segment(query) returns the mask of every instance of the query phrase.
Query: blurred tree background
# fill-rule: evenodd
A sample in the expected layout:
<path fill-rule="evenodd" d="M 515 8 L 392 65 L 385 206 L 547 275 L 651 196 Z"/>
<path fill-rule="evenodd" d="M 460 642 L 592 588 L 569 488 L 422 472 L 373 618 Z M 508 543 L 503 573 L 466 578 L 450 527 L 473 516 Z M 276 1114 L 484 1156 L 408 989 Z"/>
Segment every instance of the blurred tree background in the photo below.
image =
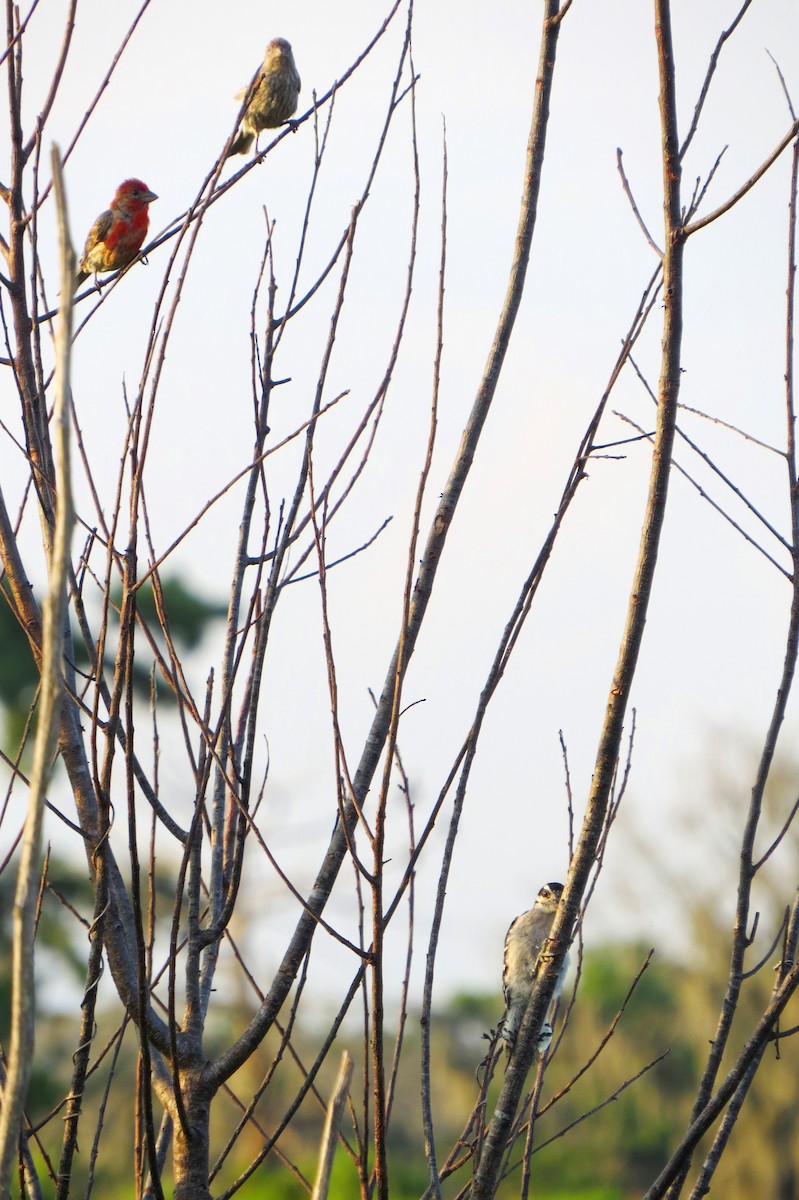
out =
<path fill-rule="evenodd" d="M 722 894 L 710 895 L 697 883 L 689 956 L 679 958 L 653 953 L 612 1034 L 587 1073 L 571 1084 L 606 1036 L 651 950 L 645 944 L 613 942 L 586 947 L 580 963 L 576 997 L 566 1028 L 546 1072 L 535 1135 L 532 1194 L 546 1200 L 631 1200 L 644 1192 L 686 1124 L 694 1093 L 697 1068 L 711 1036 L 728 969 Z M 787 1036 L 767 1052 L 718 1172 L 717 1192 L 729 1200 L 796 1200 L 799 1154 L 793 1116 L 799 1108 L 799 1061 L 796 1037 Z M 34 1127 L 68 1091 L 70 1062 L 61 1049 L 74 1043 L 76 1020 L 64 1000 L 73 980 L 76 998 L 82 982 L 81 935 L 91 914 L 91 896 L 81 872 L 53 860 L 41 906 L 39 969 L 42 1001 L 51 1013 L 40 1028 L 28 1116 Z M 484 1036 L 500 1019 L 502 1004 L 499 988 L 492 994 L 457 993 L 433 1015 L 435 1131 L 442 1147 L 454 1144 L 476 1096 L 475 1073 L 488 1045 Z M 274 1074 L 267 1103 L 259 1102 L 253 1123 L 224 1162 L 216 1182 L 218 1189 L 236 1179 L 275 1131 L 269 1114 L 285 1110 L 325 1037 L 330 1014 L 321 1013 L 317 1028 L 301 1022 L 291 1032 L 290 1047 L 280 1051 L 280 1036 L 275 1032 L 235 1078 L 224 1102 L 234 1123 L 240 1109 L 232 1096 L 253 1094 L 279 1055 L 293 1063 L 290 1070 Z M 359 1030 L 347 1028 L 321 1072 L 318 1095 L 310 1095 L 277 1144 L 277 1156 L 258 1169 L 239 1194 L 252 1199 L 269 1194 L 270 1175 L 286 1200 L 305 1198 L 314 1176 L 323 1111 L 335 1073 L 336 1049 L 348 1048 L 357 1063 L 352 1095 L 357 1095 L 362 1056 Z M 92 1115 L 107 1102 L 100 1140 L 111 1144 L 131 1137 L 137 1045 L 132 1026 L 120 1027 L 110 987 L 95 1036 L 96 1047 L 107 1047 L 89 1081 L 85 1106 Z M 419 1012 L 410 1010 L 390 1132 L 392 1195 L 404 1200 L 424 1195 L 428 1171 L 419 1140 Z M 778 948 L 746 985 L 736 1021 L 737 1029 L 749 1031 L 767 1002 Z M 113 1200 L 134 1196 L 125 1159 L 107 1152 L 97 1155 L 96 1193 Z M 354 1161 L 340 1147 L 330 1193 L 332 1200 L 347 1200 L 358 1191 Z M 3 956 L 0 992 L 7 997 L 11 875 L 0 875 Z M 228 1036 L 247 1021 L 247 1005 L 231 1001 L 209 1030 L 210 1041 Z M 96 1148 L 82 1145 L 76 1164 L 79 1192 L 91 1168 Z M 57 1122 L 43 1132 L 39 1153 L 57 1154 Z M 468 1178 L 468 1169 L 445 1182 L 444 1196 L 455 1198 Z M 519 1195 L 519 1166 L 497 1193 L 502 1199 Z M 573 962 L 561 1008 L 558 1035 L 579 966 Z M 667 885 L 653 864 L 652 881 L 668 904 Z M 625 1089 L 624 1084 L 665 1051 L 665 1058 Z M 795 1002 L 782 1025 L 787 1032 L 796 1019 Z M 105 1096 L 110 1074 L 123 1083 Z M 723 812 L 724 791 L 708 799 Z M 787 766 L 778 773 L 785 787 L 793 774 Z M 5 1041 L 8 1014 L 4 1003 L 0 1017 Z M 345 1117 L 343 1135 L 352 1144 L 352 1127 Z M 501 1062 L 491 1089 L 494 1095 L 503 1074 Z M 56 989 L 48 987 L 48 976 L 59 981 Z M 733 1035 L 731 1058 L 740 1043 Z M 293 1164 L 293 1183 L 284 1168 Z"/>
<path fill-rule="evenodd" d="M 7 584 L 0 582 L 0 591 L 5 602 L 0 602 L 0 746 L 7 757 L 14 759 L 28 718 L 39 676 L 27 639 L 22 631 L 8 602 Z M 226 614 L 225 606 L 200 597 L 194 589 L 189 589 L 179 576 L 165 578 L 161 585 L 164 600 L 170 615 L 170 631 L 175 643 L 186 651 L 196 648 L 212 623 Z M 156 619 L 156 600 L 151 583 L 140 588 L 140 610 L 152 629 L 159 631 Z M 146 654 L 135 665 L 134 681 L 139 694 L 146 697 L 150 689 L 151 671 L 145 666 Z M 118 586 L 112 598 L 112 614 L 118 616 L 121 591 Z M 114 645 L 106 651 L 106 663 L 112 666 Z M 79 670 L 87 667 L 85 649 L 77 665 Z M 79 654 L 83 646 L 81 638 L 76 636 L 73 641 Z M 168 690 L 161 685 L 160 692 L 166 701 L 170 698 Z"/>
<path fill-rule="evenodd" d="M 643 835 L 628 846 L 630 855 L 649 858 L 651 896 L 690 914 L 689 943 L 679 957 L 671 950 L 652 954 L 626 1006 L 631 984 L 651 954 L 649 945 L 616 941 L 588 946 L 569 972 L 557 1033 L 579 972 L 573 1009 L 545 1076 L 536 1126 L 532 1192 L 542 1200 L 631 1200 L 644 1192 L 685 1127 L 694 1096 L 696 1075 L 713 1029 L 727 976 L 730 878 L 698 871 L 692 896 L 675 897 L 665 861 L 654 859 Z M 51 857 L 40 905 L 37 966 L 40 1001 L 48 1016 L 39 1028 L 27 1120 L 35 1129 L 69 1093 L 71 1062 L 62 1049 L 75 1043 L 77 1009 L 84 982 L 86 937 L 92 913 L 92 893 L 82 865 Z M 799 1198 L 799 1152 L 793 1116 L 799 1109 L 799 1061 L 796 1037 L 788 1036 L 766 1054 L 717 1175 L 719 1193 L 730 1200 Z M 90 1177 L 107 1200 L 130 1200 L 134 1195 L 125 1156 L 99 1152 L 103 1143 L 128 1142 L 134 1125 L 137 1041 L 131 1024 L 120 1025 L 112 987 L 101 1004 L 94 1045 L 104 1048 L 86 1086 L 85 1108 L 100 1127 L 99 1141 L 82 1147 L 76 1163 L 79 1191 Z M 437 1137 L 443 1147 L 455 1144 L 476 1095 L 475 1073 L 503 1010 L 499 986 L 494 994 L 459 992 L 433 1015 L 433 1080 Z M 274 1133 L 269 1111 L 284 1112 L 323 1041 L 331 1014 L 321 1013 L 317 1029 L 299 1021 L 286 1049 L 275 1032 L 237 1076 L 223 1101 L 234 1124 L 242 1108 L 233 1095 L 252 1095 L 279 1057 L 293 1060 L 293 1070 L 273 1075 L 269 1095 L 229 1155 L 224 1155 L 217 1183 L 232 1184 Z M 320 1072 L 321 1083 L 277 1142 L 276 1153 L 240 1189 L 244 1198 L 263 1197 L 271 1175 L 285 1200 L 306 1198 L 315 1170 L 324 1106 L 335 1072 L 335 1052 Z M 419 1011 L 411 1010 L 408 1017 L 390 1135 L 392 1195 L 405 1200 L 423 1195 L 429 1178 L 420 1143 Z M 683 836 L 697 862 L 719 861 L 708 853 L 708 829 L 733 827 L 740 780 L 750 773 L 746 744 L 718 738 L 722 767 L 709 761 L 697 772 L 708 800 L 701 819 L 687 807 L 682 816 Z M 0 695 L 5 753 L 12 757 L 27 716 L 37 677 L 27 644 L 5 604 L 0 607 Z M 172 636 L 189 652 L 225 610 L 190 593 L 179 578 L 165 582 Z M 0 1039 L 8 1039 L 13 870 L 0 872 Z M 798 765 L 784 759 L 773 770 L 763 829 L 764 845 L 773 842 L 790 807 Z M 778 945 L 745 988 L 735 1027 L 749 1031 L 768 1001 Z M 784 892 L 785 870 L 799 876 L 799 851 L 793 837 L 776 879 L 763 871 L 761 905 L 764 929 L 778 926 L 777 897 Z M 247 1022 L 248 1000 L 233 993 L 225 1010 L 217 1010 L 208 1036 L 223 1041 Z M 330 1200 L 347 1200 L 358 1191 L 353 1157 L 340 1149 L 333 1173 Z M 58 1154 L 58 1122 L 35 1137 L 46 1197 L 50 1196 L 46 1160 Z M 336 1048 L 350 1050 L 358 1072 L 362 1067 L 361 1032 L 353 1029 L 337 1038 Z M 163 864 L 154 882 L 159 895 L 169 898 L 175 865 Z M 518 1196 L 521 1142 L 515 1168 L 498 1193 L 500 1200 Z M 468 1179 L 468 1167 L 444 1183 L 444 1196 L 455 1198 Z M 624 1005 L 623 1015 L 589 1071 L 579 1073 L 601 1044 Z M 140 695 L 147 696 L 151 677 L 140 667 L 137 679 Z M 155 597 L 143 588 L 142 609 L 154 614 Z M 666 1054 L 653 1068 L 625 1087 L 650 1061 Z M 489 1111 L 502 1074 L 502 1061 L 490 1091 Z M 795 1001 L 783 1023 L 783 1032 L 795 1023 Z M 344 1137 L 352 1148 L 354 1134 L 344 1121 Z"/>

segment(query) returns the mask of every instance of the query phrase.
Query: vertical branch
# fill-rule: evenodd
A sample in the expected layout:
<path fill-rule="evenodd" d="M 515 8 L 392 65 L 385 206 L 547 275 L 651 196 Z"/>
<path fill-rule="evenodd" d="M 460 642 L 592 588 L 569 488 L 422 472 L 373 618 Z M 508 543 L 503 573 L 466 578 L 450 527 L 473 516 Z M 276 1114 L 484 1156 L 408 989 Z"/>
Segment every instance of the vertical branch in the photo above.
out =
<path fill-rule="evenodd" d="M 567 481 L 554 519 L 531 570 L 522 587 L 504 631 L 481 694 L 474 720 L 418 841 L 414 854 L 418 855 L 427 840 L 451 786 L 458 779 L 452 814 L 441 861 L 434 912 L 428 946 L 421 1019 L 422 1031 L 422 1118 L 431 1184 L 424 1196 L 440 1196 L 440 1181 L 451 1172 L 461 1146 L 469 1140 L 471 1128 L 479 1121 L 477 1138 L 473 1145 L 473 1162 L 479 1160 L 482 1144 L 483 1116 L 488 1088 L 495 1063 L 495 1043 L 489 1051 L 480 1094 L 465 1130 L 440 1172 L 436 1169 L 430 1094 L 430 1040 L 433 978 L 450 868 L 467 786 L 484 719 L 531 608 L 567 513 L 582 480 L 587 477 L 585 467 L 591 456 L 597 431 L 609 397 L 634 344 L 641 332 L 659 291 L 659 266 L 641 299 L 604 392 L 581 440 L 576 457 L 568 472 Z M 569 861 L 573 856 L 573 830 L 570 810 Z"/>
<path fill-rule="evenodd" d="M 353 1061 L 346 1049 L 342 1055 L 339 1072 L 329 1104 L 322 1140 L 319 1166 L 311 1200 L 327 1200 L 333 1161 L 342 1116 L 348 1093 L 353 1070 Z"/>
<path fill-rule="evenodd" d="M 55 529 L 48 565 L 48 594 L 44 609 L 40 702 L 27 814 L 14 905 L 14 927 L 11 1030 L 7 1075 L 0 1118 L 0 1197 L 10 1197 L 10 1177 L 19 1139 L 22 1111 L 31 1071 L 34 1034 L 34 939 L 40 851 L 45 795 L 56 747 L 62 694 L 63 633 L 66 619 L 66 583 L 73 518 L 69 450 L 69 387 L 72 322 L 72 282 L 75 271 L 75 255 L 69 239 L 67 210 L 58 151 L 54 146 L 52 160 L 57 199 L 62 303 L 56 337 L 55 445 L 58 470 Z"/>
<path fill-rule="evenodd" d="M 68 1200 L 73 1162 L 78 1143 L 78 1127 L 83 1108 L 83 1101 L 91 1048 L 95 1032 L 95 1016 L 98 988 L 103 966 L 104 926 L 107 897 L 104 881 L 100 879 L 96 888 L 94 916 L 89 932 L 90 944 L 84 995 L 81 1005 L 82 1012 L 79 1045 L 74 1057 L 74 1066 L 71 1085 L 64 1120 L 64 1131 L 56 1185 L 55 1200 Z"/>
<path fill-rule="evenodd" d="M 710 1192 L 712 1178 L 727 1144 L 762 1058 L 767 1046 L 765 1041 L 754 1054 L 752 1060 L 730 1102 L 725 1115 L 691 1193 L 691 1200 L 699 1200 Z M 794 964 L 797 936 L 799 932 L 799 894 L 795 894 L 790 915 L 786 911 L 787 924 L 783 954 L 772 994 L 772 1000 L 782 987 L 786 975 Z M 795 229 L 795 204 L 792 204 L 792 235 Z M 792 194 L 795 202 L 796 194 L 796 177 L 794 173 L 793 181 L 794 189 Z M 793 288 L 789 282 L 788 296 L 792 300 Z M 777 1051 L 779 1056 L 779 1042 L 777 1037 Z"/>
<path fill-rule="evenodd" d="M 421 1020 L 421 1100 L 425 1150 L 433 1193 L 437 1200 L 441 1200 L 441 1195 L 434 1132 L 431 1096 L 430 1052 L 432 995 L 432 966 L 435 955 L 433 948 L 428 953 Z M 444 123 L 442 135 L 441 247 L 440 251 L 436 349 L 433 372 L 433 390 L 430 439 L 427 468 L 432 454 L 432 439 L 437 420 L 440 385 L 441 362 L 443 353 L 443 333 L 447 240 L 447 204 L 448 166 L 446 128 Z"/>
<path fill-rule="evenodd" d="M 656 30 L 659 69 L 664 209 L 663 287 L 664 317 L 657 428 L 649 488 L 638 556 L 616 668 L 610 690 L 584 822 L 551 935 L 551 955 L 545 963 L 524 1018 L 497 1103 L 471 1193 L 472 1200 L 491 1200 L 499 1181 L 502 1159 L 526 1078 L 535 1053 L 538 1034 L 553 991 L 603 831 L 623 730 L 624 717 L 640 650 L 657 561 L 659 542 L 664 522 L 680 379 L 679 370 L 682 327 L 682 270 L 684 243 L 681 229 L 679 148 L 676 115 L 675 76 L 668 0 L 655 0 Z"/>
<path fill-rule="evenodd" d="M 539 1062 L 535 1078 L 534 1087 L 529 1104 L 529 1114 L 522 1164 L 522 1174 L 520 1186 L 520 1200 L 528 1200 L 530 1192 L 530 1185 L 532 1169 L 532 1157 L 534 1150 L 534 1142 L 540 1096 L 544 1078 L 544 1062 Z"/>
<path fill-rule="evenodd" d="M 267 255 L 270 265 L 270 282 L 260 403 L 255 412 L 255 440 L 253 448 L 253 466 L 248 481 L 237 545 L 233 579 L 230 592 L 221 678 L 221 694 L 222 714 L 219 741 L 219 760 L 223 765 L 234 753 L 231 710 L 237 661 L 237 643 L 245 575 L 249 560 L 249 541 L 260 475 L 258 464 L 263 451 L 267 432 L 267 417 L 271 385 L 275 282 L 271 264 L 271 228 L 267 244 Z M 224 830 L 228 785 L 222 769 L 217 769 L 210 815 L 211 829 L 211 872 L 209 894 L 209 926 L 215 925 L 221 915 L 225 893 L 225 843 Z M 219 938 L 210 939 L 204 955 L 202 989 L 205 1004 L 212 988 L 219 947 Z"/>
<path fill-rule="evenodd" d="M 799 190 L 799 137 L 794 143 L 791 176 L 791 188 L 789 209 L 788 274 L 786 293 L 786 346 L 785 351 L 786 453 L 791 515 L 794 587 L 796 587 L 797 567 L 797 556 L 799 552 L 799 498 L 797 494 L 796 431 L 794 381 L 794 324 L 796 304 L 796 286 L 797 194 Z"/>
<path fill-rule="evenodd" d="M 238 623 L 245 568 L 249 564 L 247 550 L 257 486 L 261 476 L 261 466 L 256 467 L 268 429 L 267 417 L 272 387 L 274 358 L 289 312 L 277 322 L 274 313 L 276 283 L 271 262 L 271 229 L 270 225 L 270 286 L 263 369 L 261 373 L 261 399 L 256 421 L 258 443 L 253 458 L 253 469 L 246 496 L 230 603 L 222 685 L 222 702 L 225 709 L 219 760 L 225 762 L 232 743 L 229 714 Z M 361 199 L 354 205 L 349 227 L 342 244 L 346 252 L 327 345 L 324 352 L 312 408 L 312 417 L 318 416 L 347 286 L 358 219 L 379 164 L 396 107 L 409 41 L 409 26 L 403 43 L 389 106 L 378 146 Z M 260 653 L 264 654 L 278 596 L 283 565 L 295 531 L 295 525 L 307 482 L 307 466 L 316 431 L 314 419 L 308 426 L 306 446 L 293 495 L 276 545 L 259 628 Z M 216 904 L 222 896 L 223 854 L 221 847 L 215 853 L 212 839 L 211 929 L 217 925 L 219 914 Z M 212 824 L 214 831 L 221 829 L 224 816 L 224 782 L 218 777 L 215 789 Z M 210 989 L 218 943 L 212 941 L 206 951 L 203 978 L 204 995 Z M 253 722 L 257 716 L 258 693 L 253 693 L 250 717 Z M 381 34 L 398 7 L 397 3 L 381 29 Z M 231 811 L 235 814 L 237 807 L 231 797 Z"/>
<path fill-rule="evenodd" d="M 142 1108 L 143 1131 L 151 1178 L 157 1200 L 164 1200 L 158 1170 L 155 1126 L 152 1101 L 153 1060 L 147 1016 L 150 987 L 147 969 L 148 958 L 141 893 L 141 868 L 138 849 L 138 827 L 135 799 L 133 686 L 137 597 L 136 581 L 137 567 L 138 515 L 142 494 L 142 460 L 139 455 L 141 424 L 141 406 L 137 401 L 130 441 L 131 482 L 129 539 L 124 561 L 123 589 L 120 618 L 118 678 L 124 694 L 126 737 L 124 749 L 128 820 L 128 840 L 131 875 L 131 896 L 135 942 L 134 949 L 136 968 L 136 1012 L 140 1044 L 140 1100 Z"/>
<path fill-rule="evenodd" d="M 140 1088 L 145 1142 L 151 1174 L 159 1200 L 163 1200 L 157 1170 L 156 1141 L 152 1102 L 152 1056 L 146 1017 L 149 993 L 149 982 L 147 972 L 147 953 L 141 897 L 141 870 L 138 849 L 138 839 L 133 767 L 132 763 L 134 742 L 133 691 L 134 643 L 136 595 L 134 583 L 136 570 L 135 527 L 133 523 L 130 543 L 126 554 L 120 632 L 120 653 L 124 658 L 126 733 L 125 750 L 129 849 L 131 869 L 131 893 L 136 941 L 135 948 L 138 982 L 136 1010 L 139 1016 L 138 1027 L 141 1053 Z M 135 484 L 136 470 L 134 465 L 134 482 L 131 510 L 134 524 L 138 495 Z"/>
<path fill-rule="evenodd" d="M 371 990 L 371 1035 L 370 1044 L 373 1084 L 374 1166 L 375 1189 L 378 1200 L 388 1200 L 387 1119 L 386 1104 L 384 1049 L 384 940 L 385 926 L 383 912 L 384 835 L 385 831 L 386 796 L 382 793 L 376 814 L 373 850 L 373 873 L 371 881 L 372 931 L 372 944 L 370 958 Z"/>
<path fill-rule="evenodd" d="M 38 388 L 33 351 L 32 324 L 26 292 L 25 252 L 26 217 L 23 190 L 23 175 L 29 152 L 23 146 L 22 119 L 22 42 L 18 28 L 19 11 L 11 0 L 6 0 L 7 39 L 8 43 L 7 60 L 11 149 L 11 183 L 5 195 L 9 208 L 10 231 L 7 256 L 9 276 L 8 289 L 10 293 L 16 345 L 14 364 L 15 379 L 19 392 L 28 453 L 35 488 L 39 499 L 45 544 L 49 548 L 51 543 L 54 521 L 52 485 L 53 477 L 52 451 L 48 434 L 45 400 Z M 72 293 L 72 280 L 65 287 Z"/>
<path fill-rule="evenodd" d="M 757 870 L 754 860 L 754 845 L 762 808 L 764 793 L 793 682 L 799 645 L 799 491 L 797 487 L 794 388 L 794 332 L 796 253 L 797 189 L 799 170 L 799 144 L 794 144 L 789 212 L 787 305 L 786 314 L 786 458 L 792 537 L 792 600 L 781 679 L 753 787 L 741 846 L 738 891 L 728 981 L 708 1059 L 698 1088 L 689 1123 L 695 1126 L 709 1106 L 737 1007 L 744 978 L 744 958 L 750 944 L 749 919 L 752 883 Z M 680 1195 L 688 1173 L 695 1144 L 684 1140 L 671 1157 L 662 1175 L 668 1173 L 668 1196 L 674 1200 Z M 705 1195 L 701 1188 L 710 1180 L 731 1128 L 731 1122 L 726 1121 L 702 1169 L 693 1195 Z M 741 1086 L 742 1098 L 754 1076 L 763 1049 L 751 1063 Z"/>
<path fill-rule="evenodd" d="M 522 298 L 534 232 L 543 167 L 550 98 L 559 23 L 552 19 L 558 11 L 557 0 L 547 0 L 536 90 L 513 261 L 502 308 L 481 381 L 448 478 L 433 517 L 415 581 L 406 626 L 393 653 L 376 711 L 353 782 L 354 793 L 359 804 L 367 793 L 389 736 L 398 673 L 404 678 L 427 611 L 442 554 L 495 394 Z M 265 1000 L 240 1039 L 207 1068 L 209 1082 L 219 1085 L 240 1066 L 274 1020 L 287 995 L 301 959 L 306 952 L 316 927 L 316 918 L 326 904 L 347 851 L 348 840 L 339 822 L 308 898 L 308 904 L 299 921 Z M 355 819 L 355 806 L 348 801 L 347 821 Z"/>
<path fill-rule="evenodd" d="M 386 926 L 383 891 L 385 830 L 388 798 L 398 731 L 404 674 L 405 642 L 411 601 L 422 505 L 431 466 L 437 425 L 437 394 L 434 394 L 428 443 L 418 489 L 408 552 L 400 632 L 382 779 L 375 818 L 373 847 L 372 908 L 372 1046 L 374 1105 L 374 1171 L 378 1200 L 389 1200 L 387 1145 L 389 1115 L 386 1090 L 384 1051 L 384 938 Z M 411 71 L 412 143 L 415 187 L 406 302 L 406 311 L 415 267 L 421 186 L 416 126 L 415 79 L 410 41 L 413 4 L 410 0 L 406 36 Z M 440 348 L 436 366 L 440 363 Z"/>
<path fill-rule="evenodd" d="M 387 1087 L 386 1104 L 386 1124 L 389 1124 L 394 1103 L 408 1015 L 408 999 L 415 941 L 415 905 L 416 897 L 415 872 L 412 867 L 407 876 L 407 936 L 404 973 L 400 992 L 399 1011 L 393 1055 Z M 414 815 L 414 802 L 411 795 L 411 785 L 398 748 L 395 748 L 395 760 L 400 779 L 399 788 L 404 798 L 408 830 L 408 841 L 409 863 L 415 861 L 416 837 Z M 392 913 L 388 912 L 386 916 L 387 923 Z M 401 885 L 403 893 L 405 888 Z"/>
<path fill-rule="evenodd" d="M 697 1145 L 742 1085 L 753 1062 L 761 1054 L 768 1040 L 774 1036 L 773 1031 L 782 1012 L 799 985 L 799 964 L 793 963 L 786 972 L 772 994 L 772 998 L 732 1067 L 714 1095 L 692 1120 L 683 1138 L 665 1168 L 644 1195 L 643 1200 L 661 1200 L 675 1188 L 681 1189 L 684 1176 L 680 1169 L 684 1162 L 690 1163 L 692 1155 Z"/>

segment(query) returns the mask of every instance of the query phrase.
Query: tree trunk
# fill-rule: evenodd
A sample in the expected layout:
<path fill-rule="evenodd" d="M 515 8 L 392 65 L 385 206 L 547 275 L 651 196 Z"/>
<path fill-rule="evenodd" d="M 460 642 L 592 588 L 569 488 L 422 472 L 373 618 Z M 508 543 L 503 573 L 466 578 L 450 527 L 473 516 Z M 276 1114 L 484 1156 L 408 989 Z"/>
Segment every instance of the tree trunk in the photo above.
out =
<path fill-rule="evenodd" d="M 212 1091 L 192 1076 L 181 1075 L 181 1083 L 186 1119 L 185 1129 L 179 1117 L 175 1115 L 173 1160 L 174 1182 L 174 1200 L 212 1200 L 208 1184 L 209 1166 L 209 1132 Z"/>

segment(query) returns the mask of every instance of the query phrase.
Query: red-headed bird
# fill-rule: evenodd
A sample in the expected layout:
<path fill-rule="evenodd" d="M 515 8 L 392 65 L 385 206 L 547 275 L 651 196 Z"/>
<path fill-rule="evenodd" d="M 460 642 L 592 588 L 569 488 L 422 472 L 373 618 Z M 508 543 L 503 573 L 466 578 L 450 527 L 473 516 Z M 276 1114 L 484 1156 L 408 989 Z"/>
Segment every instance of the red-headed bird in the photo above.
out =
<path fill-rule="evenodd" d="M 104 273 L 122 269 L 131 263 L 138 253 L 146 237 L 149 223 L 148 205 L 159 197 L 140 180 L 135 178 L 126 180 L 119 185 L 108 210 L 104 211 L 93 224 L 85 244 L 75 285 L 79 287 L 91 274 Z"/>
<path fill-rule="evenodd" d="M 249 86 L 238 93 L 235 97 L 240 103 L 258 81 L 242 120 L 238 133 L 228 152 L 228 156 L 247 153 L 254 140 L 262 130 L 276 128 L 287 121 L 296 112 L 301 84 L 301 80 L 294 59 L 290 43 L 285 38 L 275 38 L 267 45 L 263 63 L 256 77 Z"/>

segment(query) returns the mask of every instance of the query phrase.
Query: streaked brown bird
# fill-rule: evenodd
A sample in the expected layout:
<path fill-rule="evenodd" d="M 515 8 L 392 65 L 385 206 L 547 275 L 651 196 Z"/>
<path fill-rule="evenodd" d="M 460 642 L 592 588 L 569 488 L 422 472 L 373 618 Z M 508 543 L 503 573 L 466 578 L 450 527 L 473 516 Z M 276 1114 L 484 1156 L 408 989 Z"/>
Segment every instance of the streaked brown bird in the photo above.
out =
<path fill-rule="evenodd" d="M 275 38 L 267 45 L 263 63 L 257 75 L 250 85 L 239 92 L 235 98 L 241 103 L 255 86 L 254 92 L 242 119 L 238 133 L 228 152 L 228 157 L 246 153 L 262 130 L 276 128 L 288 121 L 297 109 L 301 80 L 294 59 L 290 43 L 285 38 Z"/>

